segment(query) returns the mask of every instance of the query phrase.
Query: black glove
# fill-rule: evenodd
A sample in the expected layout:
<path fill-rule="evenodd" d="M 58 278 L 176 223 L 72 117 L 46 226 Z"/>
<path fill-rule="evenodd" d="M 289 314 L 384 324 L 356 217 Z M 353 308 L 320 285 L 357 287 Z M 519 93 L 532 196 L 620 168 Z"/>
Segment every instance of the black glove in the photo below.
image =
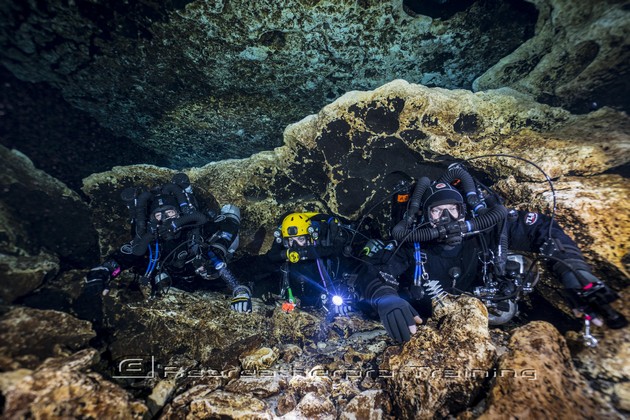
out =
<path fill-rule="evenodd" d="M 252 309 L 251 292 L 249 288 L 241 285 L 236 287 L 233 292 L 233 297 L 231 301 L 231 306 L 232 310 L 242 313 L 251 313 Z"/>
<path fill-rule="evenodd" d="M 562 277 L 563 284 L 568 285 L 580 285 L 580 288 L 571 288 L 567 289 L 567 300 L 572 308 L 592 319 L 603 318 L 607 326 L 612 329 L 619 329 L 628 325 L 628 321 L 623 315 L 612 308 L 609 304 L 619 298 L 619 295 L 602 282 L 592 274 L 584 270 L 577 270 L 580 279 L 571 271 L 564 273 Z"/>
<path fill-rule="evenodd" d="M 399 342 L 410 341 L 412 331 L 415 332 L 416 324 L 415 316 L 419 318 L 418 312 L 405 300 L 400 297 L 393 288 L 387 287 L 382 287 L 374 293 L 373 303 L 388 334 L 394 339 Z"/>
<path fill-rule="evenodd" d="M 307 246 L 301 247 L 290 248 L 286 250 L 286 254 L 287 260 L 293 263 L 296 263 L 302 260 L 311 259 L 315 259 L 319 257 L 319 255 L 314 246 Z"/>
<path fill-rule="evenodd" d="M 99 266 L 90 270 L 86 276 L 82 292 L 75 304 L 75 310 L 78 317 L 92 322 L 96 325 L 101 325 L 103 320 L 102 295 L 105 294 L 105 290 L 109 291 L 110 273 L 108 268 L 104 266 Z"/>
<path fill-rule="evenodd" d="M 84 288 L 86 292 L 88 291 L 93 294 L 106 294 L 109 292 L 111 275 L 110 274 L 110 270 L 105 266 L 98 266 L 90 270 L 86 276 Z"/>

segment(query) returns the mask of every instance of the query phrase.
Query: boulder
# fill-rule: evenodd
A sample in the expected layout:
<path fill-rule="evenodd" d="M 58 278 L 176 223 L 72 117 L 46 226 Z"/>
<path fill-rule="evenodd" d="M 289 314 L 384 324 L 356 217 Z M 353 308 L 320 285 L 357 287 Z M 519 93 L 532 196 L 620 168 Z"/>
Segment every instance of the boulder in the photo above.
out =
<path fill-rule="evenodd" d="M 405 344 L 401 353 L 391 356 L 386 364 L 392 375 L 388 385 L 395 410 L 404 418 L 430 419 L 436 417 L 445 417 L 450 414 L 454 415 L 468 407 L 483 389 L 487 373 L 494 365 L 496 353 L 488 328 L 487 309 L 478 299 L 463 296 L 449 303 L 436 314 L 439 319 L 436 329 L 430 326 L 421 326 L 409 342 Z"/>
<path fill-rule="evenodd" d="M 0 300 L 5 303 L 12 303 L 17 299 L 30 293 L 39 287 L 47 280 L 54 277 L 59 272 L 59 262 L 58 257 L 42 251 L 37 255 L 18 256 L 3 254 L 0 253 L 0 272 L 4 281 L 0 285 Z"/>
<path fill-rule="evenodd" d="M 0 154 L 3 164 L 3 169 L 0 173 L 0 191 L 2 191 L 0 206 L 1 231 L 0 252 L 13 257 L 19 256 L 36 258 L 40 262 L 32 261 L 33 266 L 42 265 L 42 261 L 48 260 L 56 265 L 56 256 L 76 266 L 86 266 L 97 260 L 97 234 L 92 226 L 90 210 L 77 193 L 71 190 L 57 179 L 34 167 L 33 163 L 24 155 L 17 151 L 0 146 Z M 2 278 L 20 276 L 18 269 L 18 273 L 4 272 Z M 16 259 L 14 264 L 22 264 Z"/>
<path fill-rule="evenodd" d="M 340 414 L 339 419 L 344 420 L 360 419 L 371 420 L 391 419 L 396 418 L 391 415 L 391 402 L 388 395 L 382 391 L 378 390 L 369 390 L 361 393 L 354 397 L 345 407 L 342 413 Z"/>
<path fill-rule="evenodd" d="M 130 357 L 144 357 L 148 362 L 152 356 L 161 365 L 166 365 L 175 354 L 183 354 L 201 364 L 204 368 L 221 370 L 239 366 L 238 355 L 257 349 L 267 335 L 262 327 L 265 318 L 259 313 L 245 314 L 237 313 L 231 310 L 225 294 L 210 292 L 186 293 L 172 287 L 170 291 L 164 298 L 147 301 L 123 288 L 104 299 L 108 323 L 112 330 L 108 347 L 113 361 L 120 361 Z"/>
<path fill-rule="evenodd" d="M 99 374 L 87 371 L 95 362 L 98 357 L 96 350 L 89 348 L 68 356 L 48 359 L 30 374 L 25 376 L 8 388 L 4 394 L 4 409 L 1 415 L 5 418 L 97 418 L 142 419 L 148 408 L 144 404 L 136 400 L 120 387 L 106 380 Z"/>
<path fill-rule="evenodd" d="M 42 310 L 23 307 L 12 307 L 0 317 L 0 334 L 3 339 L 0 345 L 0 371 L 6 371 L 21 368 L 36 369 L 46 358 L 66 356 L 76 351 L 87 347 L 89 340 L 96 336 L 89 322 L 80 320 L 66 313 L 50 310 Z"/>
<path fill-rule="evenodd" d="M 263 401 L 248 394 L 237 394 L 219 390 L 213 391 L 202 388 L 193 389 L 188 393 L 177 397 L 172 404 L 166 407 L 161 418 L 167 420 L 185 418 L 237 418 L 260 419 L 272 419 L 273 417 L 267 405 Z"/>
<path fill-rule="evenodd" d="M 565 340 L 550 323 L 536 321 L 516 329 L 513 333 L 508 346 L 509 350 L 501 357 L 496 372 L 495 382 L 490 392 L 487 407 L 479 419 L 540 418 L 552 416 L 560 418 L 570 417 L 591 418 L 622 418 L 594 392 L 574 368 Z"/>

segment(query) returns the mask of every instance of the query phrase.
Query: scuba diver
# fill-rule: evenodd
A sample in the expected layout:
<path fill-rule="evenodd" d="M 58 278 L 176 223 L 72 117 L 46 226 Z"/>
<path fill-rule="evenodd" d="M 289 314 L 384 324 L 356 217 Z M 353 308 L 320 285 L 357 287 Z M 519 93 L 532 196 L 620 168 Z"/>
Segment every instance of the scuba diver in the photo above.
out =
<path fill-rule="evenodd" d="M 151 299 L 166 294 L 175 281 L 186 287 L 199 279 L 210 280 L 221 278 L 232 292 L 231 309 L 240 312 L 252 312 L 251 291 L 247 286 L 239 284 L 227 266 L 239 244 L 240 209 L 232 204 L 225 204 L 218 215 L 210 211 L 204 214 L 200 211 L 187 175 L 179 173 L 173 176 L 171 182 L 154 188 L 149 191 L 138 188 L 128 188 L 122 191 L 121 197 L 128 207 L 131 221 L 132 239 L 106 258 L 102 264 L 91 269 L 86 276 L 81 295 L 78 300 L 76 310 L 79 316 L 100 325 L 103 320 L 102 297 L 108 294 L 113 280 L 124 270 L 133 268 L 141 285 L 151 285 Z"/>
<path fill-rule="evenodd" d="M 469 294 L 477 297 L 488 307 L 490 325 L 503 325 L 516 315 L 518 300 L 532 291 L 538 280 L 537 261 L 543 261 L 564 287 L 565 298 L 576 316 L 584 317 L 584 341 L 587 346 L 597 346 L 597 341 L 590 333 L 591 322 L 601 327 L 603 318 L 608 327 L 615 329 L 627 326 L 626 318 L 608 305 L 620 297 L 592 273 L 576 244 L 562 229 L 551 216 L 506 208 L 499 196 L 472 176 L 457 162 L 435 181 L 425 177 L 420 178 L 413 189 L 397 193 L 392 211 L 393 218 L 392 241 L 366 260 L 359 277 L 357 288 L 362 298 L 367 300 L 377 312 L 388 334 L 397 341 L 408 341 L 422 319 L 432 316 L 432 300 L 441 305 L 447 295 Z M 546 177 L 552 187 L 555 213 L 555 193 L 550 179 L 537 165 L 527 161 L 537 167 Z M 522 252 L 536 254 L 534 262 Z"/>
<path fill-rule="evenodd" d="M 354 311 L 357 297 L 354 287 L 356 276 L 352 274 L 359 261 L 350 258 L 349 244 L 354 232 L 351 225 L 337 217 L 314 212 L 292 213 L 283 218 L 281 225 L 274 232 L 275 239 L 271 249 L 263 256 L 265 271 L 259 272 L 259 277 L 268 276 L 280 266 L 281 278 L 280 295 L 275 297 L 284 300 L 282 307 L 285 312 L 292 312 L 296 306 L 322 309 L 332 315 L 345 315 Z"/>

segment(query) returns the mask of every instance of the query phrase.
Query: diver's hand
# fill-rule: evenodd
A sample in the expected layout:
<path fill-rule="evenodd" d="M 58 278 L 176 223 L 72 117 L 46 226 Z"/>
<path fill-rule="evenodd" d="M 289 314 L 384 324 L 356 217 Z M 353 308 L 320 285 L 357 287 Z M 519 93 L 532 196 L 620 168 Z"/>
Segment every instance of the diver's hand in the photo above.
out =
<path fill-rule="evenodd" d="M 110 272 L 108 268 L 104 266 L 99 266 L 91 269 L 86 276 L 85 281 L 84 288 L 87 293 L 92 294 L 101 294 L 106 295 L 109 293 L 110 285 Z"/>
<path fill-rule="evenodd" d="M 102 296 L 106 295 L 109 291 L 110 275 L 110 270 L 104 266 L 99 266 L 91 269 L 86 276 L 81 293 L 75 304 L 75 310 L 79 318 L 93 322 L 96 326 L 102 326 L 104 318 L 103 307 L 103 301 Z"/>
<path fill-rule="evenodd" d="M 386 330 L 390 337 L 399 342 L 409 341 L 412 334 L 415 334 L 417 330 L 416 324 L 423 323 L 416 310 L 405 300 L 398 295 L 393 288 L 386 288 L 386 291 L 382 289 L 376 292 L 373 303 Z"/>
<path fill-rule="evenodd" d="M 350 313 L 355 312 L 351 304 L 343 303 L 339 305 L 335 304 L 334 303 L 330 305 L 332 307 L 332 311 L 335 316 L 349 316 Z"/>
<path fill-rule="evenodd" d="M 626 327 L 628 323 L 627 319 L 620 313 L 613 309 L 609 304 L 619 299 L 619 295 L 591 273 L 583 270 L 576 271 L 581 276 L 583 286 L 579 289 L 568 289 L 568 300 L 576 317 L 584 317 L 589 320 L 595 325 L 600 326 L 605 322 L 608 327 L 612 329 L 618 329 Z"/>
<path fill-rule="evenodd" d="M 250 289 L 245 286 L 237 286 L 233 292 L 233 297 L 230 304 L 232 310 L 241 313 L 252 313 L 252 308 L 251 293 Z"/>

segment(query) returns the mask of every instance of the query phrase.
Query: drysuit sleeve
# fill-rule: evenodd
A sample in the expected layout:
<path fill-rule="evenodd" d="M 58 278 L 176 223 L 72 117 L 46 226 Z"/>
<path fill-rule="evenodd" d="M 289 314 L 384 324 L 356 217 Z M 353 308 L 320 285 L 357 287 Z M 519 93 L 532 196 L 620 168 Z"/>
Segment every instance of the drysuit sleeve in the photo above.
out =
<path fill-rule="evenodd" d="M 372 257 L 363 257 L 364 262 L 359 270 L 357 280 L 357 290 L 361 299 L 370 302 L 378 291 L 384 287 L 398 290 L 398 279 L 410 266 L 414 264 L 413 255 L 409 247 L 403 246 L 396 250 L 392 242 L 392 246 L 387 246 L 382 249 Z"/>
<path fill-rule="evenodd" d="M 589 266 L 585 261 L 575 242 L 566 234 L 558 224 L 549 217 L 533 212 L 518 212 L 518 217 L 509 223 L 509 229 L 510 241 L 512 249 L 539 253 L 547 257 L 549 266 L 553 273 L 559 277 L 564 287 L 565 299 L 570 306 L 589 319 L 602 317 L 608 326 L 615 329 L 622 328 L 629 324 L 623 315 L 612 308 L 609 304 L 619 299 L 619 295 L 602 281 L 593 275 Z"/>
<path fill-rule="evenodd" d="M 534 212 L 519 211 L 517 217 L 508 223 L 510 249 L 536 253 L 550 256 L 549 268 L 560 278 L 568 271 L 575 270 L 583 270 L 590 273 L 590 269 L 577 245 L 551 217 Z"/>

